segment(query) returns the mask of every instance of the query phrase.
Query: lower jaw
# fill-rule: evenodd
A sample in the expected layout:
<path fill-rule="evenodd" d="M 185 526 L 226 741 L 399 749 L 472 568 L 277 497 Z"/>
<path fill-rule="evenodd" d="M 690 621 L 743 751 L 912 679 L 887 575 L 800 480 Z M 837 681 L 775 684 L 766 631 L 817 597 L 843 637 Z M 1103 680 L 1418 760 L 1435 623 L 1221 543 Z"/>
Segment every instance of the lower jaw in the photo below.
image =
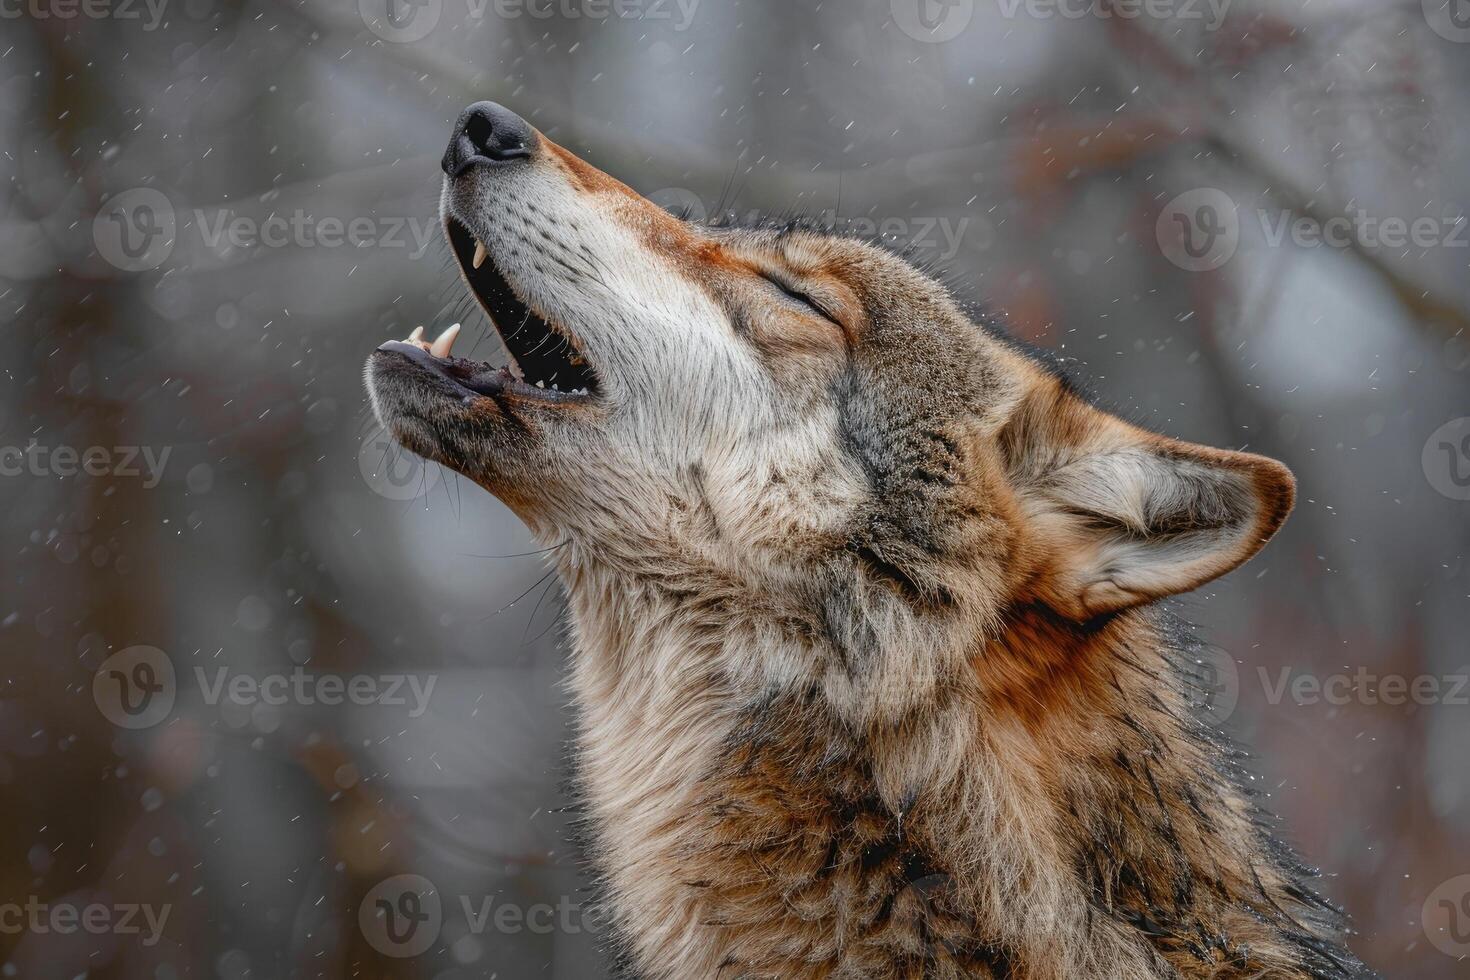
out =
<path fill-rule="evenodd" d="M 451 357 L 446 349 L 442 355 L 411 342 L 391 341 L 380 346 L 379 352 L 403 357 L 433 375 L 445 379 L 469 397 L 496 397 L 507 394 L 525 401 L 549 405 L 560 405 L 589 402 L 592 396 L 588 390 L 562 392 L 554 387 L 546 388 L 526 382 L 509 366 L 496 369 L 486 363 Z"/>

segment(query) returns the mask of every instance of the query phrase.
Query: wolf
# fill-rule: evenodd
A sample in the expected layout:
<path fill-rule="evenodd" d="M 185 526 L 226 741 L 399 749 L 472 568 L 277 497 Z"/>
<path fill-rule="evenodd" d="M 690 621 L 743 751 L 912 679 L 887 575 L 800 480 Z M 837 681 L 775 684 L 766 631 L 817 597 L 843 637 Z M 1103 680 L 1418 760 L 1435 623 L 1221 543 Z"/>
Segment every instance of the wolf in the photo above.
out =
<path fill-rule="evenodd" d="M 385 343 L 367 361 L 366 382 L 377 418 L 404 447 L 476 481 L 511 508 L 549 551 L 568 596 L 575 759 L 593 856 L 619 961 L 633 977 L 737 980 L 1343 978 L 1371 976 L 1344 944 L 1343 919 L 1276 835 L 1235 749 L 1202 718 L 1190 676 L 1199 652 L 1158 603 L 1217 578 L 1258 553 L 1293 508 L 1294 478 L 1280 462 L 1155 435 L 1095 407 L 1055 368 L 964 314 L 945 287 L 884 248 L 798 225 L 726 229 L 681 221 L 553 142 L 505 107 L 478 102 L 460 115 L 443 159 L 442 223 L 466 286 L 494 323 L 511 358 L 503 368 L 453 356 L 458 329 Z"/>

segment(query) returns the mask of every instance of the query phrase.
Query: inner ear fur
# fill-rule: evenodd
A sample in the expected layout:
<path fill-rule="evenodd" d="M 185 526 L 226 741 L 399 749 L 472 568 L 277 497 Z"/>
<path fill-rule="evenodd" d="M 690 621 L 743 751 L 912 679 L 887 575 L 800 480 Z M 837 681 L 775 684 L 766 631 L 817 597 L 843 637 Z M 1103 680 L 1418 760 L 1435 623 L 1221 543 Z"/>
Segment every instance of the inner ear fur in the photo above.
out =
<path fill-rule="evenodd" d="M 1090 405 L 1055 378 L 1036 370 L 1032 385 L 1000 433 L 1010 482 L 1021 504 L 1025 534 L 1036 562 L 1029 596 L 1080 622 L 1194 589 L 1235 568 L 1256 554 L 1283 524 L 1295 501 L 1295 480 L 1280 462 L 1258 455 L 1214 449 L 1150 433 Z"/>

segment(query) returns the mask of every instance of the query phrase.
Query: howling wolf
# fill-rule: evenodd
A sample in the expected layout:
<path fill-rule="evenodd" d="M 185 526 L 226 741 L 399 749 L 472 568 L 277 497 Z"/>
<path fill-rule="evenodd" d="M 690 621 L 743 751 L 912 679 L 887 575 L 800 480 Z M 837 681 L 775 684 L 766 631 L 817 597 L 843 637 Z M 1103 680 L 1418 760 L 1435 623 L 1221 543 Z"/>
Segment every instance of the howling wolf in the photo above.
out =
<path fill-rule="evenodd" d="M 378 419 L 407 448 L 464 474 L 500 498 L 548 545 L 570 599 L 578 771 L 594 857 L 622 961 L 636 977 L 749 980 L 1304 978 L 1369 977 L 1342 942 L 1340 918 L 1273 834 L 1230 747 L 1202 720 L 1189 678 L 1196 655 L 1153 604 L 1202 585 L 1253 557 L 1293 507 L 1294 478 L 1279 462 L 1154 435 L 1093 407 L 1051 368 L 965 316 L 943 287 L 882 248 L 800 227 L 725 229 L 682 222 L 552 142 L 503 106 L 479 102 L 461 114 L 443 161 L 442 221 L 466 284 L 496 325 L 512 360 L 503 368 L 452 356 L 457 329 L 382 345 L 367 363 L 367 384 Z"/>

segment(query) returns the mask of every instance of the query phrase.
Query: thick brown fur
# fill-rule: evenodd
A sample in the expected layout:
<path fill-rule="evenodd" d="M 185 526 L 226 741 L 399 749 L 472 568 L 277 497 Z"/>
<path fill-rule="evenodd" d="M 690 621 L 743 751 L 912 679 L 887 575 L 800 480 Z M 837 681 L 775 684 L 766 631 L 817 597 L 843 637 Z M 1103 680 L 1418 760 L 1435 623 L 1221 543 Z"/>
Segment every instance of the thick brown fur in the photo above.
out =
<path fill-rule="evenodd" d="M 968 320 L 939 285 L 881 249 L 804 229 L 723 230 L 685 225 L 540 136 L 535 155 L 514 168 L 472 171 L 446 182 L 445 213 L 472 231 L 522 297 L 598 369 L 598 397 L 570 408 L 511 397 L 475 400 L 410 360 L 379 353 L 368 368 L 377 413 L 406 445 L 470 476 L 503 498 L 549 544 L 570 597 L 577 766 L 590 843 L 623 959 L 634 976 L 741 980 L 1335 978 L 1369 976 L 1341 943 L 1341 923 L 1273 832 L 1229 743 L 1198 719 L 1194 643 L 1156 607 L 1254 556 L 1287 517 L 1294 484 L 1280 463 L 1154 436 L 1092 407 L 1053 372 Z"/>

